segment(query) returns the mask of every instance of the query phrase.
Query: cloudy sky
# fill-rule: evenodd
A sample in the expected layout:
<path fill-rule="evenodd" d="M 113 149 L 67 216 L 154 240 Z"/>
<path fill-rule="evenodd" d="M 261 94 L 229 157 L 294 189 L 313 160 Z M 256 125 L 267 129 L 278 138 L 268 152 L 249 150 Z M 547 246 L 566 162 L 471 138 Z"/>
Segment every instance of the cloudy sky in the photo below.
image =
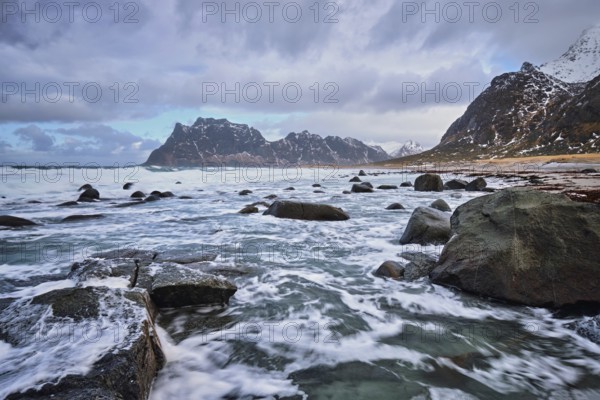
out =
<path fill-rule="evenodd" d="M 561 56 L 586 28 L 599 23 L 600 3 L 596 0 L 549 0 L 539 1 L 405 2 L 388 0 L 288 1 L 225 1 L 211 2 L 190 0 L 65 2 L 59 1 L 1 1 L 0 70 L 2 97 L 0 101 L 0 161 L 21 163 L 76 162 L 122 163 L 141 162 L 167 138 L 176 122 L 192 123 L 198 116 L 224 118 L 256 127 L 271 141 L 303 129 L 322 135 L 350 136 L 390 150 L 408 139 L 418 140 L 426 147 L 434 147 L 449 126 L 497 74 L 518 70 L 525 60 L 537 65 Z"/>

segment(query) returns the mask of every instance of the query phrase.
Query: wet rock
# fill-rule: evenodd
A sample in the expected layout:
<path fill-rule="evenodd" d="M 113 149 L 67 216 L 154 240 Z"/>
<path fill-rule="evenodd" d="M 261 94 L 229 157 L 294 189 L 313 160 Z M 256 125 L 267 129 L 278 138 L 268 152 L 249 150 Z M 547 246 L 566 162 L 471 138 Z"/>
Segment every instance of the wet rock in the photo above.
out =
<path fill-rule="evenodd" d="M 250 204 L 246 205 L 250 207 L 262 206 L 267 208 L 270 207 L 271 204 L 264 202 L 260 201 Z"/>
<path fill-rule="evenodd" d="M 152 299 L 159 308 L 169 308 L 196 305 L 223 304 L 228 304 L 230 298 L 237 291 L 237 287 L 228 281 L 213 275 L 201 273 L 192 269 L 181 266 L 170 267 L 165 266 L 153 275 L 150 291 L 150 295 Z"/>
<path fill-rule="evenodd" d="M 82 215 L 71 215 L 64 218 L 63 218 L 61 222 L 73 222 L 87 220 L 104 218 L 104 215 L 100 214 L 86 214 Z"/>
<path fill-rule="evenodd" d="M 384 190 L 391 190 L 398 189 L 398 186 L 394 185 L 381 185 L 377 187 L 377 189 Z"/>
<path fill-rule="evenodd" d="M 342 194 L 346 194 L 347 195 L 353 193 L 351 192 L 346 190 L 342 192 Z"/>
<path fill-rule="evenodd" d="M 472 181 L 466 186 L 465 190 L 473 192 L 474 191 L 482 191 L 486 188 L 487 184 L 486 180 L 484 178 L 480 177 Z"/>
<path fill-rule="evenodd" d="M 311 186 L 317 188 L 323 187 L 319 184 L 317 183 L 316 183 Z"/>
<path fill-rule="evenodd" d="M 581 336 L 597 344 L 600 344 L 600 314 L 594 317 L 590 317 L 586 316 L 574 322 L 567 324 L 566 327 L 575 331 Z"/>
<path fill-rule="evenodd" d="M 277 198 L 278 196 L 274 194 L 270 194 L 272 195 L 265 196 L 264 199 L 273 200 Z"/>
<path fill-rule="evenodd" d="M 93 189 L 93 186 L 90 184 L 85 184 L 81 186 L 78 190 L 79 191 L 84 191 L 89 189 Z"/>
<path fill-rule="evenodd" d="M 405 271 L 402 265 L 394 261 L 386 261 L 380 265 L 380 266 L 374 273 L 375 276 L 396 279 L 401 279 L 404 275 Z"/>
<path fill-rule="evenodd" d="M 423 277 L 427 277 L 436 266 L 437 264 L 437 259 L 429 254 L 418 252 L 401 252 L 401 257 L 411 262 L 404 266 L 404 280 L 411 281 L 419 279 Z"/>
<path fill-rule="evenodd" d="M 354 177 L 348 181 L 354 183 L 361 182 L 363 181 L 359 178 L 359 177 Z"/>
<path fill-rule="evenodd" d="M 92 202 L 95 200 L 100 200 L 100 195 L 99 193 L 96 189 L 90 188 L 88 189 L 87 189 L 79 196 L 78 201 L 81 202 Z"/>
<path fill-rule="evenodd" d="M 462 194 L 460 193 L 453 193 L 449 195 L 451 196 L 449 197 L 456 198 L 462 198 Z"/>
<path fill-rule="evenodd" d="M 238 193 L 241 197 L 242 196 L 248 195 L 254 193 L 250 190 L 243 190 Z"/>
<path fill-rule="evenodd" d="M 452 211 L 449 205 L 442 199 L 438 199 L 436 200 L 430 204 L 430 207 L 438 210 L 446 212 L 450 212 Z"/>
<path fill-rule="evenodd" d="M 563 194 L 553 194 L 532 190 L 512 188 L 474 199 L 457 208 L 452 216 L 452 228 L 453 238 L 443 249 L 438 266 L 430 275 L 434 283 L 458 287 L 469 292 L 532 306 L 560 307 L 581 302 L 600 303 L 600 292 L 598 288 L 598 261 L 600 257 L 600 207 L 595 204 L 573 202 Z"/>
<path fill-rule="evenodd" d="M 370 193 L 374 192 L 374 189 L 363 183 L 359 183 L 361 184 L 354 184 L 352 187 L 351 192 L 354 193 Z"/>
<path fill-rule="evenodd" d="M 398 203 L 393 203 L 386 207 L 386 210 L 404 210 L 405 208 L 402 204 Z"/>
<path fill-rule="evenodd" d="M 275 201 L 262 215 L 271 215 L 280 218 L 321 221 L 341 221 L 350 219 L 349 215 L 339 208 L 324 204 L 304 203 L 289 201 Z"/>
<path fill-rule="evenodd" d="M 160 196 L 154 195 L 156 194 L 152 194 L 148 196 L 144 199 L 144 202 L 152 202 L 160 200 Z"/>
<path fill-rule="evenodd" d="M 31 200 L 27 201 L 27 204 L 42 204 L 42 202 L 37 200 Z"/>
<path fill-rule="evenodd" d="M 123 190 L 128 190 L 135 184 L 132 182 L 128 182 L 123 185 Z"/>
<path fill-rule="evenodd" d="M 400 240 L 400 244 L 418 244 L 422 245 L 439 244 L 445 244 L 450 238 L 450 214 L 428 207 L 418 207 L 412 214 L 405 230 Z"/>
<path fill-rule="evenodd" d="M 587 168 L 589 169 L 584 169 L 580 172 L 586 174 L 592 173 L 596 173 L 598 172 L 597 170 L 592 168 Z"/>
<path fill-rule="evenodd" d="M 66 207 L 77 206 L 79 203 L 75 201 L 66 201 L 68 202 L 64 202 L 57 205 L 59 207 Z"/>
<path fill-rule="evenodd" d="M 193 197 L 185 195 L 177 197 L 180 199 L 188 200 L 193 199 Z"/>
<path fill-rule="evenodd" d="M 436 174 L 424 174 L 416 178 L 414 185 L 414 190 L 417 191 L 426 191 L 424 192 L 433 191 L 439 192 L 443 191 L 443 184 L 442 180 L 440 176 Z"/>
<path fill-rule="evenodd" d="M 464 180 L 458 179 L 453 179 L 449 181 L 447 181 L 444 185 L 444 190 L 464 190 L 468 184 L 468 182 Z"/>
<path fill-rule="evenodd" d="M 358 176 L 367 176 L 367 175 L 364 170 L 360 170 L 358 174 Z"/>
<path fill-rule="evenodd" d="M 160 197 L 162 193 L 159 191 L 155 190 L 151 192 L 151 196 L 152 195 L 159 197 Z"/>
<path fill-rule="evenodd" d="M 38 399 L 147 399 L 153 380 L 166 361 L 154 325 L 155 309 L 146 293 L 102 287 L 87 287 L 56 290 L 28 299 L 15 301 L 0 313 L 0 324 L 8 341 L 14 346 L 37 355 L 40 361 L 34 365 L 15 365 L 11 373 L 18 377 L 20 373 L 30 379 L 15 379 L 15 384 L 10 388 L 4 388 L 6 393 L 11 393 L 6 398 L 11 400 Z M 42 327 L 57 327 L 73 327 L 73 334 L 62 332 L 64 336 L 45 334 Z M 78 365 L 78 356 L 84 363 L 91 359 L 97 359 L 86 373 L 73 365 Z M 27 331 L 39 334 L 22 335 Z M 43 366 L 52 364 L 52 369 Z M 63 371 L 73 371 L 63 375 Z M 102 327 L 101 331 L 93 327 Z"/>
<path fill-rule="evenodd" d="M 130 197 L 133 198 L 143 198 L 147 196 L 142 192 L 140 191 L 134 191 L 136 192 L 132 193 Z"/>
<path fill-rule="evenodd" d="M 321 194 L 326 192 L 322 190 L 316 190 L 312 192 L 315 193 L 320 193 Z"/>
<path fill-rule="evenodd" d="M 243 214 L 247 214 L 258 213 L 259 211 L 259 209 L 257 207 L 253 206 L 247 206 L 245 207 L 239 211 L 238 212 L 238 213 Z"/>
<path fill-rule="evenodd" d="M 92 258 L 107 259 L 111 260 L 118 259 L 131 259 L 141 261 L 151 261 L 155 259 L 159 256 L 158 252 L 150 250 L 131 248 L 124 247 L 115 249 L 107 250 L 95 253 L 91 255 Z"/>
<path fill-rule="evenodd" d="M 38 225 L 32 221 L 23 218 L 6 215 L 0 215 L 0 226 L 11 227 L 16 227 L 33 226 Z"/>
<path fill-rule="evenodd" d="M 284 189 L 286 191 L 293 191 L 296 189 L 293 187 L 289 187 Z"/>
<path fill-rule="evenodd" d="M 166 192 L 161 192 L 159 197 L 162 198 L 168 198 L 175 197 L 175 196 L 172 192 L 168 191 L 164 191 Z"/>
<path fill-rule="evenodd" d="M 158 253 L 154 259 L 153 258 L 154 262 L 170 262 L 180 264 L 192 264 L 205 262 L 209 261 L 213 261 L 217 258 L 217 254 L 206 251 L 196 252 L 191 251 L 173 250 Z"/>
<path fill-rule="evenodd" d="M 136 284 L 137 275 L 140 261 L 132 258 L 97 259 L 92 258 L 73 263 L 70 271 L 67 277 L 81 283 L 94 279 L 100 280 L 110 278 L 122 278 L 128 282 L 128 287 L 133 288 Z"/>
<path fill-rule="evenodd" d="M 413 186 L 412 182 L 404 182 L 400 184 L 400 187 L 413 187 Z"/>
<path fill-rule="evenodd" d="M 174 184 L 182 184 L 182 182 L 180 181 L 178 181 Z"/>

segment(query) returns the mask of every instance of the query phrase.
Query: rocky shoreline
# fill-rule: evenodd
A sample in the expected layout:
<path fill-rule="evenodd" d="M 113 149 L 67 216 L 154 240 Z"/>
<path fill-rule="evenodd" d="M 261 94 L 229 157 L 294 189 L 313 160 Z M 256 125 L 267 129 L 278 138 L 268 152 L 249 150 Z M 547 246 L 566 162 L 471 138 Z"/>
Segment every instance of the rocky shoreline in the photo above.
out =
<path fill-rule="evenodd" d="M 582 308 L 600 311 L 600 266 L 600 207 L 594 198 L 547 192 L 545 176 L 515 175 L 515 182 L 527 180 L 526 187 L 499 190 L 488 187 L 484 176 L 471 174 L 471 180 L 445 179 L 434 173 L 423 174 L 413 182 L 404 182 L 400 185 L 375 185 L 367 181 L 387 172 L 366 173 L 362 171 L 348 181 L 349 189 L 342 195 L 367 196 L 378 191 L 407 190 L 437 192 L 440 198 L 429 205 L 407 210 L 399 203 L 390 204 L 385 212 L 413 212 L 398 244 L 444 245 L 440 258 L 419 252 L 402 252 L 399 260 L 387 260 L 372 272 L 377 276 L 390 279 L 410 281 L 429 278 L 432 283 L 448 286 L 484 297 L 516 304 L 562 310 L 568 307 L 570 315 L 581 315 Z M 48 339 L 48 327 L 97 326 L 95 336 L 80 337 L 78 344 L 93 360 L 90 368 L 81 371 L 73 366 L 65 376 L 43 378 L 10 392 L 8 399 L 70 398 L 75 399 L 148 399 L 154 378 L 166 361 L 155 322 L 162 309 L 207 305 L 226 306 L 238 288 L 228 279 L 242 272 L 220 268 L 211 254 L 186 254 L 130 249 L 97 253 L 72 265 L 62 287 L 29 297 L 0 299 L 0 340 L 27 351 L 33 351 L 41 345 L 55 354 L 54 363 L 69 364 L 69 355 L 61 351 L 64 345 L 63 331 L 54 332 L 53 340 Z M 240 215 L 257 213 L 264 207 L 263 218 L 279 218 L 309 221 L 313 223 L 341 223 L 353 217 L 347 211 L 330 205 L 293 200 L 280 200 L 274 194 L 264 198 L 273 202 L 256 202 L 239 211 Z M 85 203 L 108 202 L 110 207 L 131 207 L 154 202 L 188 200 L 169 191 L 133 192 L 130 199 L 103 199 L 98 190 L 88 185 L 81 187 L 78 199 L 57 205 L 64 208 L 79 207 Z M 598 343 L 597 316 L 588 314 L 569 326 L 582 336 Z M 39 222 L 5 215 L 0 217 L 0 225 L 10 229 L 29 229 Z M 467 191 L 486 193 L 452 210 L 443 198 L 460 196 Z M 67 214 L 56 223 L 79 222 L 102 218 L 102 214 Z M 597 180 L 599 174 L 588 171 L 579 173 Z M 110 329 L 119 323 L 118 341 Z M 246 189 L 239 192 L 240 197 L 249 195 L 253 191 Z M 317 184 L 312 187 L 319 192 L 323 188 Z M 38 336 L 24 333 L 38 332 Z M 129 191 L 132 185 L 122 188 Z"/>

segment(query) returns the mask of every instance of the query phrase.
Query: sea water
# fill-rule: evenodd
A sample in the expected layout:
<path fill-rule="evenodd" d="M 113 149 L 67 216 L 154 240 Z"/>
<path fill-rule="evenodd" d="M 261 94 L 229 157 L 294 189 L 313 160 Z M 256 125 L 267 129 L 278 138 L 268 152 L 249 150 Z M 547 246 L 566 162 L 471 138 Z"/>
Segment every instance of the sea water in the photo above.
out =
<path fill-rule="evenodd" d="M 362 194 L 342 194 L 357 171 L 325 167 L 303 168 L 254 168 L 234 167 L 183 169 L 127 167 L 107 168 L 7 169 L 2 173 L 0 213 L 30 219 L 40 225 L 29 228 L 0 230 L 0 298 L 13 297 L 25 299 L 58 288 L 74 286 L 65 276 L 73 262 L 82 260 L 99 251 L 130 248 L 218 255 L 213 265 L 229 273 L 228 278 L 239 287 L 228 306 L 194 307 L 162 311 L 157 322 L 167 362 L 154 383 L 150 399 L 245 399 L 270 398 L 359 399 L 600 399 L 600 347 L 563 326 L 570 320 L 560 319 L 545 309 L 508 305 L 432 284 L 427 278 L 409 282 L 381 279 L 372 274 L 386 259 L 406 263 L 398 254 L 414 250 L 438 257 L 443 246 L 399 245 L 399 240 L 414 209 L 442 197 L 452 209 L 484 193 L 458 191 L 418 192 L 409 187 Z M 86 372 L 108 344 L 101 340 L 83 349 L 79 340 L 69 340 L 59 355 L 33 343 L 24 351 L 0 340 L 0 398 L 9 393 L 8 388 L 26 388 L 46 379 L 58 379 L 70 372 Z M 271 194 L 290 200 L 324 203 L 343 208 L 352 218 L 339 223 L 279 219 L 261 214 L 241 215 L 238 210 Z M 366 170 L 378 174 L 361 178 L 376 186 L 414 180 L 418 174 L 394 170 Z M 113 207 L 128 200 L 134 189 L 148 194 L 153 190 L 172 191 L 176 197 L 125 208 Z M 77 199 L 79 186 L 90 182 L 100 193 L 102 201 L 58 208 L 59 203 Z M 102 214 L 105 218 L 62 224 L 62 218 L 74 214 Z M 499 189 L 515 183 L 488 177 L 488 185 Z M 122 288 L 125 284 L 118 279 L 96 283 Z M 407 210 L 389 211 L 384 208 L 397 201 Z M 254 193 L 240 197 L 239 190 L 249 189 Z M 128 191 L 121 188 L 125 182 L 135 182 Z M 444 180 L 462 177 L 446 173 Z M 35 353 L 35 366 L 26 360 Z"/>

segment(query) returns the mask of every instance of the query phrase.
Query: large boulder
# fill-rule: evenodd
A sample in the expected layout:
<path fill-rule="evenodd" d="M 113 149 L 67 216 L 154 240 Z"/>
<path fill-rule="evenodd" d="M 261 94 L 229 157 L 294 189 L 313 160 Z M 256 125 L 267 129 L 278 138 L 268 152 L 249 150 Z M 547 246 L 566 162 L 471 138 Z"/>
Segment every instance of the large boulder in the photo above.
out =
<path fill-rule="evenodd" d="M 377 270 L 373 273 L 375 276 L 396 279 L 401 279 L 404 275 L 404 267 L 400 263 L 393 261 L 386 261 L 381 264 Z"/>
<path fill-rule="evenodd" d="M 424 174 L 416 178 L 414 185 L 414 191 L 434 191 L 439 192 L 443 191 L 443 182 L 440 176 L 436 174 Z"/>
<path fill-rule="evenodd" d="M 289 201 L 275 201 L 262 215 L 272 215 L 278 218 L 283 218 L 304 220 L 327 221 L 341 221 L 350 219 L 349 215 L 339 208 L 323 204 L 304 203 Z"/>
<path fill-rule="evenodd" d="M 85 287 L 54 290 L 34 297 L 15 300 L 0 312 L 0 338 L 10 344 L 4 355 L 10 362 L 10 373 L 7 380 L 0 377 L 0 397 L 8 399 L 144 399 L 148 398 L 154 377 L 165 361 L 160 342 L 154 327 L 155 308 L 145 292 L 103 287 Z"/>
<path fill-rule="evenodd" d="M 546 306 L 555 307 L 582 302 L 600 303 L 600 287 L 598 283 L 600 270 L 600 205 L 574 202 L 564 195 L 554 194 L 525 189 L 512 188 L 490 195 L 477 198 L 457 208 L 451 219 L 453 237 L 444 247 L 438 265 L 430 276 L 435 283 L 454 286 L 473 293 L 533 306 Z"/>
<path fill-rule="evenodd" d="M 428 207 L 418 207 L 413 211 L 406 228 L 400 240 L 400 244 L 411 244 L 430 245 L 445 244 L 450 238 L 450 214 Z"/>
<path fill-rule="evenodd" d="M 0 215 L 0 226 L 13 227 L 33 226 L 37 224 L 29 220 L 23 218 L 6 215 Z"/>

